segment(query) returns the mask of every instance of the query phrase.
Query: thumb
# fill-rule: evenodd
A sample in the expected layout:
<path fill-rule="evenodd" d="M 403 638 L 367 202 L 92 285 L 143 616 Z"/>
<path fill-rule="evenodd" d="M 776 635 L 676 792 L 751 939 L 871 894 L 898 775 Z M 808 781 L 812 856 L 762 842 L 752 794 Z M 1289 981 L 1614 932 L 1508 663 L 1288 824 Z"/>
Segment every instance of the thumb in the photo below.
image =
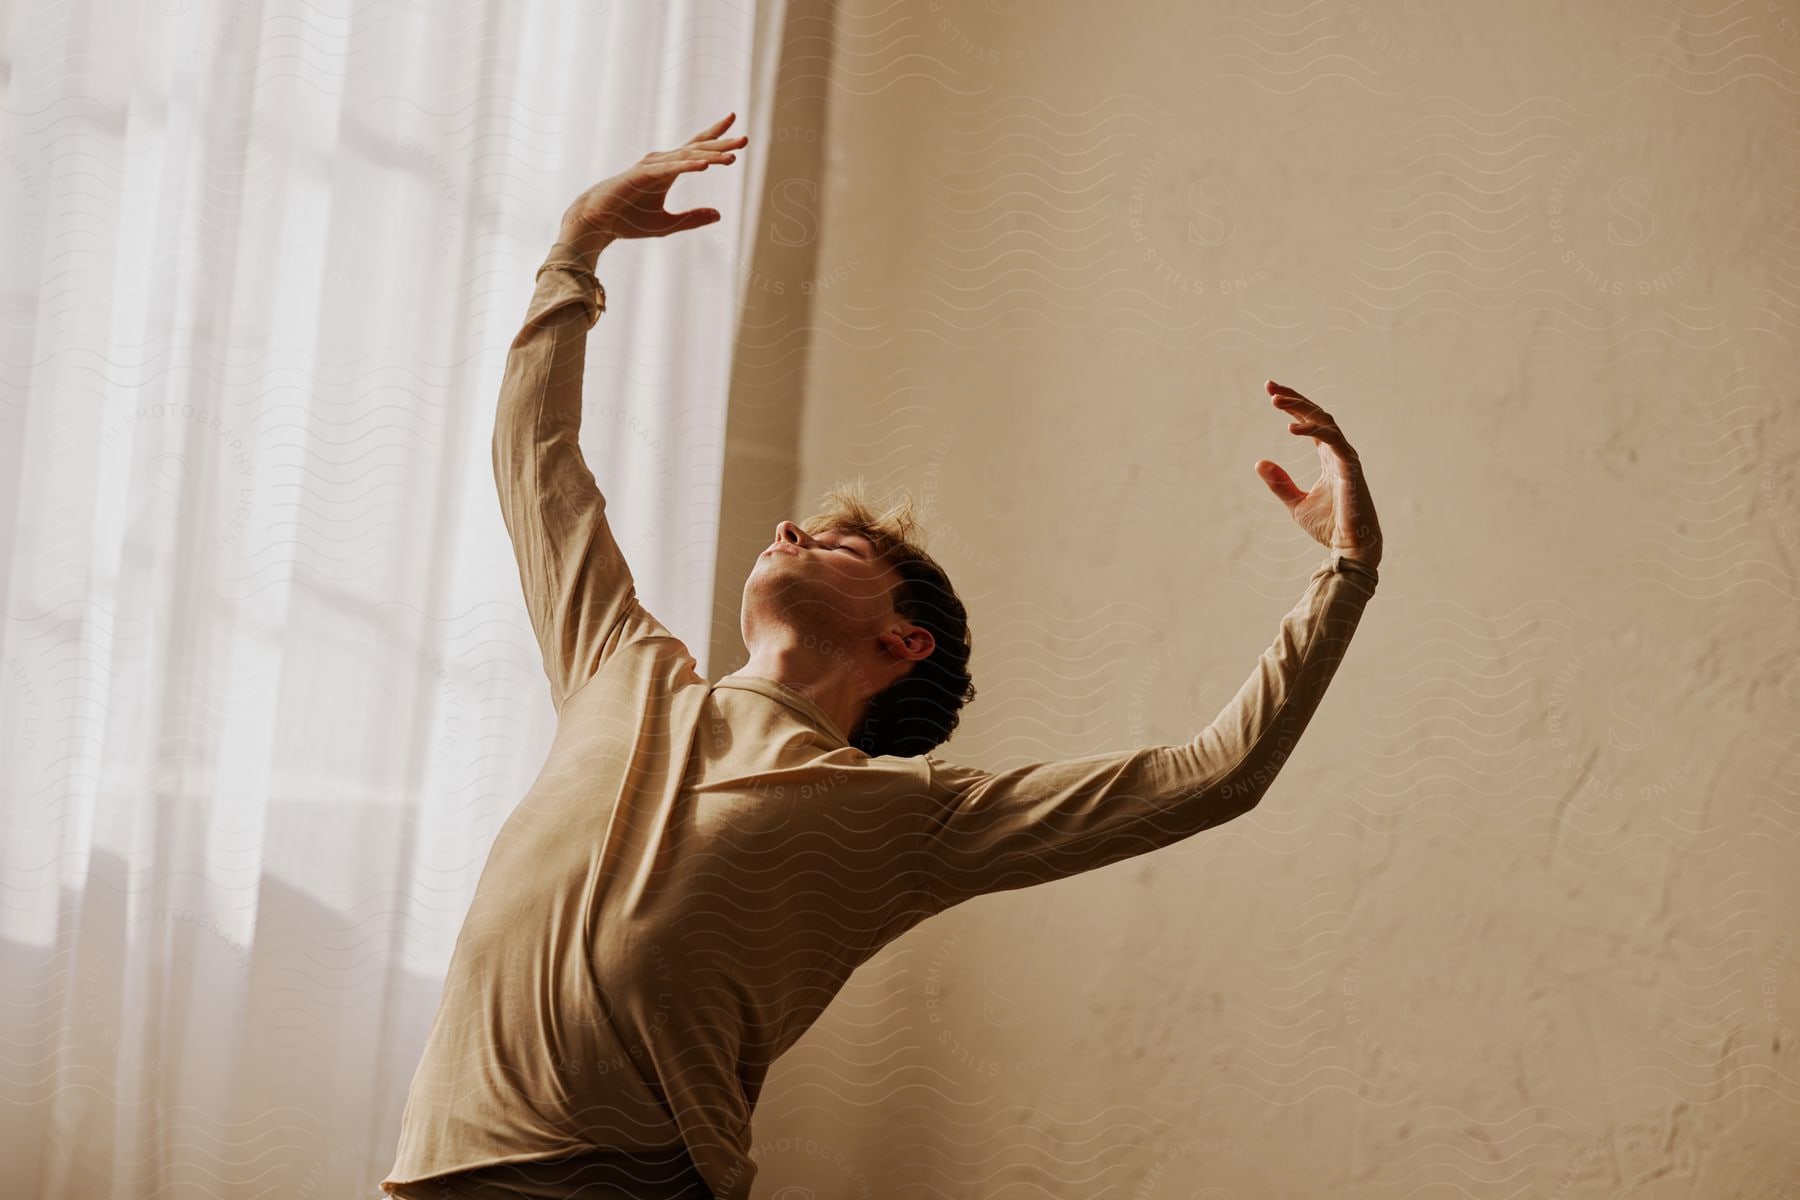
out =
<path fill-rule="evenodd" d="M 1270 490 L 1290 509 L 1306 496 L 1306 492 L 1298 487 L 1287 472 L 1277 464 L 1267 459 L 1256 461 L 1256 470 Z"/>
<path fill-rule="evenodd" d="M 675 214 L 667 230 L 668 233 L 680 232 L 704 226 L 720 220 L 720 214 L 717 210 L 708 208 L 698 208 Z"/>

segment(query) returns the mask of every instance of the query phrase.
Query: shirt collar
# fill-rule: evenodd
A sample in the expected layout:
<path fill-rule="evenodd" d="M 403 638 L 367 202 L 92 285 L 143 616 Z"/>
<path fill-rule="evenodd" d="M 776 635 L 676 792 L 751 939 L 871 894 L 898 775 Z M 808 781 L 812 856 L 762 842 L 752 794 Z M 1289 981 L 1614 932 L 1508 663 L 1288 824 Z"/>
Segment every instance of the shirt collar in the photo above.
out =
<path fill-rule="evenodd" d="M 763 677 L 736 675 L 729 675 L 713 683 L 712 688 L 729 687 L 755 692 L 785 705 L 801 714 L 822 731 L 827 733 L 847 747 L 850 740 L 824 710 L 809 698 L 780 682 Z"/>

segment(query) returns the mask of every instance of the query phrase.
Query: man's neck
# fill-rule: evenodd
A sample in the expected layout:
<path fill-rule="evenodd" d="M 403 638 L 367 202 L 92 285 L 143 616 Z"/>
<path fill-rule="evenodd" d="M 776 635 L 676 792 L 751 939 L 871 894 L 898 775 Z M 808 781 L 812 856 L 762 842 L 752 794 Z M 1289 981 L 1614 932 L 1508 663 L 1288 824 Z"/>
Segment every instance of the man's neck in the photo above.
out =
<path fill-rule="evenodd" d="M 851 737 L 865 710 L 870 689 L 868 678 L 859 665 L 845 660 L 842 656 L 810 650 L 795 641 L 774 647 L 759 647 L 745 664 L 730 675 L 769 679 L 781 684 L 810 700 L 835 722 L 847 737 Z"/>

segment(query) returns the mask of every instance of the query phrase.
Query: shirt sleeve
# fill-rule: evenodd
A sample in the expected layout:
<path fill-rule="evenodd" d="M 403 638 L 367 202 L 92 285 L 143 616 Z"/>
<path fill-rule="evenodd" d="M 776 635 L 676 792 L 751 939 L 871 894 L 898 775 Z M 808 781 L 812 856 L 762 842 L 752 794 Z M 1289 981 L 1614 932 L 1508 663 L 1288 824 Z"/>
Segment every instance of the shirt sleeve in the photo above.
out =
<path fill-rule="evenodd" d="M 961 766 L 928 757 L 927 824 L 918 859 L 918 902 L 932 913 L 981 894 L 1023 888 L 1084 872 L 1177 842 L 1250 811 L 1267 792 L 1313 714 L 1342 659 L 1379 578 L 1376 569 L 1364 561 L 1335 550 L 1316 571 L 1250 676 L 1216 718 L 1189 742 L 1028 765 L 996 772 Z"/>
<path fill-rule="evenodd" d="M 593 677 L 616 646 L 623 619 L 638 607 L 634 579 L 606 519 L 606 502 L 579 448 L 586 336 L 605 309 L 605 291 L 596 276 L 560 241 L 539 268 L 524 324 L 510 346 L 497 408 L 492 454 L 501 512 L 517 558 L 524 598 L 558 712 L 568 696 Z"/>

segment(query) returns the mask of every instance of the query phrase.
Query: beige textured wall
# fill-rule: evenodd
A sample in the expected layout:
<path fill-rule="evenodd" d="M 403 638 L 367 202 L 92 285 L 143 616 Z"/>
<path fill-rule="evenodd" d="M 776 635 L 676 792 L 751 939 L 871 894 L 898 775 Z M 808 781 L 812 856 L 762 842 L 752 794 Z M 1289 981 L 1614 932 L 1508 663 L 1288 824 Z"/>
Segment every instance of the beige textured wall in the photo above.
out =
<path fill-rule="evenodd" d="M 1251 471 L 1267 455 L 1310 483 L 1313 457 L 1261 395 L 1266 377 L 1295 385 L 1334 412 L 1363 456 L 1388 539 L 1381 589 L 1303 744 L 1258 812 L 1187 842 L 1071 881 L 980 899 L 918 927 L 868 966 L 773 1075 L 755 1123 L 766 1196 L 798 1183 L 834 1195 L 1227 1197 L 1800 1197 L 1800 753 L 1800 503 L 1794 336 L 1799 329 L 1800 10 L 1789 4 L 1448 6 L 1339 0 L 1279 6 L 853 2 L 838 6 L 834 45 L 796 48 L 790 72 L 809 93 L 780 137 L 819 146 L 820 222 L 786 269 L 807 295 L 760 325 L 743 412 L 774 418 L 727 488 L 756 509 L 722 559 L 720 650 L 734 637 L 736 589 L 766 527 L 843 474 L 913 490 L 977 623 L 977 700 L 943 757 L 992 767 L 1191 737 L 1237 689 L 1320 556 Z M 822 7 L 798 7 L 790 30 L 816 36 Z"/>

